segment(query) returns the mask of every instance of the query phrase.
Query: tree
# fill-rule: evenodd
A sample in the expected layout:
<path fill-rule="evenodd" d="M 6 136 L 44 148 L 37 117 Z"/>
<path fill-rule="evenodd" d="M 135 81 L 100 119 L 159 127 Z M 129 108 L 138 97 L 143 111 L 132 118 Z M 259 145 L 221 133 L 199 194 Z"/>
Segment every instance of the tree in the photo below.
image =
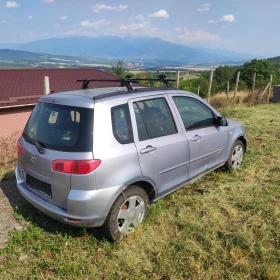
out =
<path fill-rule="evenodd" d="M 123 63 L 123 61 L 122 60 L 118 60 L 117 64 L 115 65 L 111 65 L 111 68 L 107 67 L 103 67 L 105 68 L 103 70 L 108 73 L 115 75 L 119 77 L 123 77 L 124 78 L 128 73 L 125 69 Z"/>
<path fill-rule="evenodd" d="M 266 85 L 269 81 L 270 79 L 270 75 L 273 75 L 273 78 L 275 82 L 279 80 L 279 71 L 276 67 L 266 60 L 260 60 L 254 59 L 250 62 L 248 62 L 243 65 L 238 71 L 240 71 L 240 79 L 244 81 L 247 85 L 247 86 L 251 88 L 252 86 L 253 78 L 253 74 L 256 73 L 256 85 L 258 86 L 262 86 Z"/>
<path fill-rule="evenodd" d="M 209 73 L 205 73 L 198 78 L 194 79 L 187 79 L 179 82 L 179 88 L 197 94 L 198 88 L 199 85 L 200 87 L 200 96 L 202 97 L 206 97 L 207 95 L 209 83 L 209 77 L 210 77 Z M 214 83 L 214 90 L 216 86 Z M 213 87 L 213 84 L 212 85 Z"/>
<path fill-rule="evenodd" d="M 217 91 L 225 91 L 227 84 L 227 82 L 229 82 L 233 80 L 234 78 L 235 71 L 232 66 L 226 65 L 222 66 L 219 66 L 214 72 L 214 80 L 216 81 L 217 85 Z"/>
<path fill-rule="evenodd" d="M 137 79 L 137 78 L 142 79 L 154 79 L 158 78 L 159 73 L 158 72 L 144 71 L 146 72 L 142 72 L 135 74 L 134 78 Z M 164 86 L 158 81 L 140 81 L 140 84 L 150 87 L 157 87 Z"/>

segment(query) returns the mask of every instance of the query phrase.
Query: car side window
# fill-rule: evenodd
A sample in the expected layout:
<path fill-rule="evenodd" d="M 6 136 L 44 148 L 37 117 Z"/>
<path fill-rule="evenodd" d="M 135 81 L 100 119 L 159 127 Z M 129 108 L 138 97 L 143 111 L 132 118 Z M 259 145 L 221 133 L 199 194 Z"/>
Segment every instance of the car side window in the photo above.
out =
<path fill-rule="evenodd" d="M 119 143 L 124 144 L 133 143 L 133 135 L 131 121 L 128 105 L 127 104 L 123 104 L 123 105 L 116 106 L 111 108 L 112 128 L 114 137 Z"/>
<path fill-rule="evenodd" d="M 212 110 L 198 100 L 190 97 L 178 96 L 174 96 L 176 97 L 173 97 L 174 102 L 180 114 L 184 124 L 186 130 L 198 129 L 201 128 L 215 125 L 215 119 Z"/>
<path fill-rule="evenodd" d="M 154 99 L 139 101 L 133 103 L 134 110 L 136 118 L 139 140 L 144 140 L 159 137 L 173 134 L 177 133 L 177 129 L 175 125 L 174 120 L 165 98 L 158 98 Z"/>

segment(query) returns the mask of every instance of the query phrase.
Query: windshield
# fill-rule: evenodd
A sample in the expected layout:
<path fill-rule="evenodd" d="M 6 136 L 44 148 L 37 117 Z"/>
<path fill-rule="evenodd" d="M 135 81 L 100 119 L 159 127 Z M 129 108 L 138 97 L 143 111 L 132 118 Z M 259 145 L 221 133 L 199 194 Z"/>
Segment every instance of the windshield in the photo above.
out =
<path fill-rule="evenodd" d="M 49 149 L 61 151 L 82 152 L 87 152 L 92 151 L 93 125 L 93 109 L 45 103 L 38 102 L 33 111 L 27 123 L 22 136 L 28 141 L 32 143 L 30 140 L 35 140 L 43 147 Z"/>

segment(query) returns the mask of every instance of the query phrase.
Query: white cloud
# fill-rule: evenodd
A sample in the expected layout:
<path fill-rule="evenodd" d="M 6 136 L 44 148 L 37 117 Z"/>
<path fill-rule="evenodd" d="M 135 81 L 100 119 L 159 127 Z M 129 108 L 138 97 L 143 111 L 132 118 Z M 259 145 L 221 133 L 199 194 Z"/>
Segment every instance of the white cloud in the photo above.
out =
<path fill-rule="evenodd" d="M 146 29 L 149 25 L 150 24 L 146 21 L 142 22 L 137 24 L 136 23 L 128 25 L 122 25 L 120 26 L 120 30 L 125 31 L 133 31 L 137 30 Z"/>
<path fill-rule="evenodd" d="M 108 10 L 118 12 L 118 11 L 122 11 L 128 8 L 128 5 L 111 6 L 106 5 L 102 4 L 97 4 L 92 7 L 93 11 L 93 12 L 97 13 L 103 10 Z"/>
<path fill-rule="evenodd" d="M 10 1 L 6 2 L 6 7 L 9 8 L 13 8 L 18 7 L 22 4 L 18 4 L 17 2 L 8 2 Z"/>
<path fill-rule="evenodd" d="M 28 20 L 29 20 L 33 19 L 33 16 L 28 16 Z"/>
<path fill-rule="evenodd" d="M 148 17 L 151 18 L 169 18 L 169 15 L 166 10 L 160 10 L 154 13 L 149 15 Z"/>
<path fill-rule="evenodd" d="M 59 28 L 60 26 L 59 22 L 58 24 L 53 24 L 54 29 L 55 28 Z"/>
<path fill-rule="evenodd" d="M 55 1 L 53 0 L 41 0 L 41 1 L 47 3 L 51 3 Z"/>
<path fill-rule="evenodd" d="M 208 12 L 210 10 L 210 6 L 212 5 L 205 3 L 203 4 L 202 4 L 200 8 L 197 8 L 197 11 L 200 12 Z"/>
<path fill-rule="evenodd" d="M 90 22 L 87 20 L 82 21 L 81 24 L 83 27 L 96 28 L 100 28 L 98 27 L 105 25 L 107 25 L 111 22 L 104 20 L 106 19 L 102 19 L 94 22 Z"/>
<path fill-rule="evenodd" d="M 67 20 L 67 16 L 63 16 L 59 18 L 61 19 L 59 20 Z"/>
<path fill-rule="evenodd" d="M 187 42 L 202 41 L 214 41 L 219 40 L 219 36 L 215 34 L 210 34 L 212 33 L 205 32 L 198 30 L 190 30 L 187 28 L 177 28 L 174 30 L 178 33 L 177 38 Z"/>
<path fill-rule="evenodd" d="M 140 15 L 134 16 L 129 18 L 129 20 L 133 20 L 144 21 L 144 16 L 142 14 L 138 14 Z"/>
<path fill-rule="evenodd" d="M 229 15 L 224 15 L 224 16 L 217 20 L 209 20 L 208 23 L 212 23 L 225 22 L 233 22 L 235 21 L 235 17 L 231 14 L 227 14 Z"/>

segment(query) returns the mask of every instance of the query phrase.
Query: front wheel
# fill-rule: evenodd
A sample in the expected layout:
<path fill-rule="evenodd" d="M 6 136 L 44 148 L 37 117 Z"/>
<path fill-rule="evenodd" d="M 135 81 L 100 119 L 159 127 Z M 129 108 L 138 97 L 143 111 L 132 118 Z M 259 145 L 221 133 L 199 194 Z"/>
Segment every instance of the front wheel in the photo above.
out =
<path fill-rule="evenodd" d="M 131 233 L 143 222 L 147 215 L 149 208 L 149 201 L 147 193 L 144 190 L 137 186 L 131 186 L 122 192 L 122 194 L 117 198 L 110 211 L 103 226 L 103 230 L 107 237 L 115 241 L 117 241 L 121 236 L 125 236 Z"/>
<path fill-rule="evenodd" d="M 232 148 L 228 159 L 226 163 L 226 167 L 227 166 L 229 170 L 233 170 L 240 167 L 243 161 L 244 157 L 245 150 L 243 142 L 241 140 L 237 140 L 234 144 Z"/>

